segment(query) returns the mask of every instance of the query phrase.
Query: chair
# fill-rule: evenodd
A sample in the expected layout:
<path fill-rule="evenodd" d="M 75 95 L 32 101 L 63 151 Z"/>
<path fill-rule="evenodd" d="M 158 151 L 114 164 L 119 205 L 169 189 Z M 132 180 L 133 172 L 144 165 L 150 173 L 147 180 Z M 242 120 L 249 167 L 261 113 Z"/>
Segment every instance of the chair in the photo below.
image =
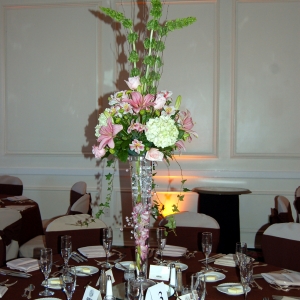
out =
<path fill-rule="evenodd" d="M 0 177 L 0 194 L 7 195 L 18 196 L 22 195 L 23 191 L 23 185 L 22 181 L 18 177 L 7 175 L 3 175 L 1 176 Z"/>
<path fill-rule="evenodd" d="M 275 200 L 275 209 L 277 209 L 278 213 L 279 222 L 282 223 L 290 222 L 294 222 L 293 216 L 292 215 L 291 206 L 289 201 L 286 197 L 279 195 L 277 195 L 274 200 Z"/>
<path fill-rule="evenodd" d="M 212 232 L 213 239 L 212 252 L 216 252 L 219 244 L 220 232 L 220 227 L 217 221 L 213 218 L 207 215 L 199 213 L 186 211 L 170 215 L 170 216 L 174 216 L 176 223 L 176 235 L 173 233 L 169 233 L 167 239 L 167 244 L 171 245 L 182 246 L 187 248 L 191 251 L 193 250 L 202 251 L 201 238 L 202 232 Z M 165 218 L 160 221 L 159 226 L 163 226 L 167 223 L 167 219 Z"/>
<path fill-rule="evenodd" d="M 70 193 L 70 203 L 67 211 L 65 215 L 75 214 L 82 213 L 87 214 L 85 213 L 91 214 L 92 211 L 90 206 L 91 200 L 91 195 L 86 193 L 87 191 L 87 185 L 84 181 L 79 181 L 74 184 L 71 188 Z M 43 225 L 44 232 L 49 224 L 54 220 L 59 217 L 63 216 L 64 215 L 59 215 L 42 221 Z M 79 201 L 78 203 L 76 202 Z"/>
<path fill-rule="evenodd" d="M 295 195 L 294 206 L 296 210 L 297 214 L 297 223 L 300 223 L 299 217 L 300 213 L 300 185 L 295 191 Z"/>
<path fill-rule="evenodd" d="M 17 258 L 18 254 L 19 246 L 18 242 L 22 224 L 22 217 L 19 211 L 14 209 L 4 208 L 0 208 L 0 236 L 1 240 L 0 247 L 0 265 L 4 265 L 6 261 L 12 259 Z"/>
<path fill-rule="evenodd" d="M 76 226 L 77 222 L 83 222 L 87 219 L 91 217 L 89 214 L 79 214 L 75 215 L 69 215 L 58 218 L 49 224 L 46 230 L 46 243 L 47 247 L 52 248 L 53 254 L 60 253 L 60 240 L 61 236 L 66 235 L 70 235 L 72 238 L 72 248 L 75 250 L 81 247 L 88 246 L 98 245 L 102 245 L 102 235 L 101 228 L 107 227 L 105 223 L 99 219 L 94 218 L 94 222 L 89 223 L 88 225 Z"/>
<path fill-rule="evenodd" d="M 268 229 L 263 233 L 262 240 L 262 250 L 265 262 L 272 265 L 282 268 L 300 271 L 300 261 L 297 259 L 299 255 L 300 251 L 300 223 L 279 223 L 269 226 Z"/>

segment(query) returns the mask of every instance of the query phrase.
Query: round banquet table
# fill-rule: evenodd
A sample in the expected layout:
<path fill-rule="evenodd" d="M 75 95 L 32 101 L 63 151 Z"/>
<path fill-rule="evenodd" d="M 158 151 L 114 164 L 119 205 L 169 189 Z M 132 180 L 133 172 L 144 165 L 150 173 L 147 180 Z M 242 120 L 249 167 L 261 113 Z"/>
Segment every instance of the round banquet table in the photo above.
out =
<path fill-rule="evenodd" d="M 31 278 L 20 278 L 3 275 L 0 276 L 0 282 L 8 278 L 10 283 L 18 279 L 18 283 L 13 286 L 8 288 L 8 290 L 3 297 L 4 300 L 17 299 L 25 299 L 21 297 L 25 289 L 31 283 L 35 285 L 35 289 L 32 293 L 32 299 L 37 299 L 42 298 L 37 294 L 44 289 L 41 285 L 44 278 L 41 272 L 39 270 L 31 272 L 32 276 Z M 216 288 L 212 287 L 222 283 L 229 283 L 239 282 L 238 269 L 233 267 L 218 266 L 221 268 L 229 272 L 224 272 L 226 278 L 220 281 L 207 283 L 207 293 L 206 300 L 233 299 L 232 296 L 219 292 Z M 247 297 L 248 300 L 256 300 L 265 297 L 272 299 L 272 295 L 293 296 L 300 296 L 300 291 L 296 290 L 292 290 L 288 292 L 279 291 L 272 289 L 264 279 L 256 279 L 259 285 L 263 286 L 263 290 L 259 290 L 258 288 L 252 288 Z M 188 269 L 182 272 L 183 282 L 185 286 L 189 283 L 190 277 L 193 273 L 200 271 L 203 264 L 197 261 L 205 257 L 201 252 L 197 252 L 194 257 L 187 259 L 183 257 L 175 258 L 164 256 L 164 259 L 176 260 L 180 259 L 180 262 L 188 265 Z M 96 283 L 99 277 L 99 272 L 90 276 L 77 276 L 77 286 L 72 299 L 75 300 L 82 300 L 84 293 L 84 286 L 91 281 L 91 286 L 97 289 Z M 116 282 L 113 284 L 113 288 L 120 284 L 124 283 L 124 275 L 122 271 L 114 267 L 112 271 Z M 126 254 L 126 257 L 122 261 L 129 261 L 133 259 L 134 255 L 134 249 L 131 247 L 126 247 L 124 248 L 114 248 L 119 251 Z M 254 269 L 254 274 L 280 270 L 280 268 L 269 265 L 268 266 L 256 267 Z M 99 268 L 94 258 L 90 258 L 87 262 L 81 263 L 76 263 L 74 260 L 70 259 L 69 264 L 76 265 L 95 266 Z M 54 290 L 55 294 L 52 296 L 59 299 L 66 299 L 66 297 L 62 290 Z M 58 253 L 53 258 L 58 263 L 62 263 L 62 259 Z M 233 297 L 235 300 L 244 299 L 244 295 L 238 295 Z M 116 254 L 109 259 L 111 260 L 118 259 Z M 105 258 L 95 258 L 99 261 L 105 261 Z M 153 264 L 153 258 L 149 258 L 149 264 Z M 57 271 L 57 267 L 53 267 L 52 272 Z M 170 300 L 177 299 L 173 295 Z M 213 266 L 218 267 L 217 265 L 210 264 Z"/>

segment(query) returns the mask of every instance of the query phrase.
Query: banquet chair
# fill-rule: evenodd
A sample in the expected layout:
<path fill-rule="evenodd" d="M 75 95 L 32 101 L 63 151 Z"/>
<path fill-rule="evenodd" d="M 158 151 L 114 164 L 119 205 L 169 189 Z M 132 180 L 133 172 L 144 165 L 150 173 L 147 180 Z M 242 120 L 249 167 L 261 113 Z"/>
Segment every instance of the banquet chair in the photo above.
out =
<path fill-rule="evenodd" d="M 0 265 L 4 265 L 6 261 L 17 258 L 18 254 L 19 246 L 18 242 L 22 224 L 22 217 L 19 211 L 14 209 L 6 208 L 0 208 L 0 236 L 1 240 L 0 245 Z"/>
<path fill-rule="evenodd" d="M 22 195 L 23 191 L 23 182 L 18 177 L 7 175 L 4 175 L 0 176 L 0 194 L 7 195 L 18 196 Z"/>
<path fill-rule="evenodd" d="M 297 214 L 297 223 L 300 223 L 299 217 L 300 213 L 300 185 L 295 191 L 295 195 L 294 206 L 296 210 Z"/>
<path fill-rule="evenodd" d="M 61 236 L 66 235 L 70 235 L 72 238 L 72 249 L 76 250 L 81 247 L 88 246 L 102 245 L 102 232 L 101 228 L 108 227 L 105 223 L 99 219 L 95 218 L 92 218 L 89 214 L 79 214 L 75 215 L 69 215 L 58 218 L 49 224 L 46 230 L 46 245 L 48 248 L 52 248 L 53 254 L 60 253 L 60 240 Z M 88 225 L 79 225 L 79 223 L 83 224 L 82 223 L 87 220 L 91 220 L 91 217 L 93 221 L 88 223 Z"/>
<path fill-rule="evenodd" d="M 300 223 L 280 223 L 269 226 L 263 234 L 262 239 L 262 250 L 265 263 L 273 265 L 282 268 L 300 271 L 300 262 L 297 258 L 300 252 Z"/>
<path fill-rule="evenodd" d="M 285 197 L 281 195 L 277 195 L 274 199 L 275 203 L 275 209 L 277 209 L 279 222 L 282 223 L 290 222 L 294 222 L 294 219 L 292 215 L 291 206 L 289 200 Z"/>
<path fill-rule="evenodd" d="M 65 215 L 75 214 L 80 213 L 87 213 L 91 214 L 91 209 L 90 205 L 91 201 L 91 195 L 87 193 L 87 185 L 84 181 L 79 181 L 74 184 L 71 188 L 70 193 L 69 206 Z M 59 215 L 42 221 L 43 225 L 44 232 L 49 224 L 54 220 L 59 217 L 63 216 L 64 215 Z M 75 202 L 79 201 L 77 204 Z"/>
<path fill-rule="evenodd" d="M 170 245 L 182 246 L 187 248 L 191 251 L 197 250 L 198 251 L 202 251 L 201 238 L 202 232 L 212 232 L 213 242 L 212 248 L 212 252 L 216 252 L 219 244 L 220 232 L 220 227 L 217 221 L 213 218 L 207 215 L 199 213 L 186 211 L 170 215 L 173 216 L 176 222 L 176 236 L 174 233 L 170 232 L 167 237 L 167 244 Z M 165 226 L 168 221 L 168 216 L 160 221 L 159 226 Z"/>

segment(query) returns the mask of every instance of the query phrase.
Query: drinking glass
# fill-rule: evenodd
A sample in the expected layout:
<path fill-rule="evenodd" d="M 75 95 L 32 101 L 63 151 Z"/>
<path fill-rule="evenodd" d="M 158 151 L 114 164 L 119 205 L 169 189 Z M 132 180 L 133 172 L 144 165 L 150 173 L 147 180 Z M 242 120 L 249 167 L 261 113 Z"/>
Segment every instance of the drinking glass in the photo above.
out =
<path fill-rule="evenodd" d="M 211 254 L 212 246 L 212 233 L 208 232 L 203 232 L 202 235 L 202 250 L 205 255 L 206 261 L 206 270 L 208 270 L 208 259 L 210 252 Z"/>
<path fill-rule="evenodd" d="M 67 297 L 67 300 L 71 300 L 76 287 L 76 268 L 77 267 L 68 265 L 64 268 L 64 272 L 62 273 L 61 278 L 63 289 Z"/>
<path fill-rule="evenodd" d="M 108 262 L 108 257 L 110 249 L 111 251 L 113 236 L 113 232 L 111 228 L 110 227 L 108 228 L 103 228 L 102 231 L 103 236 L 102 234 L 103 247 L 106 253 L 106 263 L 102 264 L 103 267 L 107 268 L 111 268 L 112 265 Z"/>
<path fill-rule="evenodd" d="M 243 242 L 238 242 L 236 243 L 236 247 L 235 260 L 238 267 L 240 264 L 240 260 L 242 256 L 247 254 L 247 243 Z"/>
<path fill-rule="evenodd" d="M 39 262 L 40 268 L 45 278 L 45 290 L 39 293 L 40 296 L 46 296 L 44 297 L 51 296 L 55 293 L 52 291 L 48 290 L 48 278 L 51 271 L 52 265 L 52 249 L 48 248 L 44 248 L 40 250 L 40 258 Z"/>
<path fill-rule="evenodd" d="M 206 284 L 205 275 L 200 275 L 199 273 L 197 274 L 193 274 L 191 277 L 191 291 L 192 299 L 197 300 L 203 300 L 205 299 L 206 289 Z"/>
<path fill-rule="evenodd" d="M 163 264 L 163 251 L 165 247 L 166 243 L 166 228 L 162 227 L 158 227 L 160 228 L 157 228 L 156 233 L 157 237 L 158 249 L 160 253 L 160 264 Z"/>
<path fill-rule="evenodd" d="M 253 263 L 254 259 L 246 256 L 244 253 L 243 255 L 241 255 L 239 259 L 240 259 L 239 265 L 240 269 L 241 285 L 242 283 L 244 294 L 244 299 L 246 300 L 247 298 L 247 294 L 249 290 L 249 286 L 252 280 L 253 270 Z"/>
<path fill-rule="evenodd" d="M 64 261 L 64 267 L 65 269 L 68 265 L 68 262 L 71 255 L 72 249 L 72 247 L 71 236 L 67 235 L 65 235 L 61 237 L 61 255 Z"/>
<path fill-rule="evenodd" d="M 129 296 L 129 294 L 130 288 L 129 290 L 130 285 L 130 281 L 135 279 L 135 270 L 133 269 L 128 269 L 124 270 L 124 278 L 126 282 L 125 287 L 125 295 L 128 299 Z"/>

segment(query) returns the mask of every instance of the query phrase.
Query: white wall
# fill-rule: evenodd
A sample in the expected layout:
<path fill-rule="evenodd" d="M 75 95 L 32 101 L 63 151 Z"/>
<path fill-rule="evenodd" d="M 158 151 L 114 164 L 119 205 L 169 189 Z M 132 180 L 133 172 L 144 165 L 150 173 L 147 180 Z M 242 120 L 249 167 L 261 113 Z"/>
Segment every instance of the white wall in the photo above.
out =
<path fill-rule="evenodd" d="M 256 233 L 266 223 L 276 195 L 281 194 L 293 202 L 295 189 L 299 186 L 299 169 L 300 143 L 298 119 L 299 106 L 300 50 L 299 30 L 300 26 L 300 1 L 258 0 L 169 1 L 168 19 L 190 16 L 197 16 L 197 22 L 191 26 L 168 36 L 166 50 L 164 54 L 165 63 L 160 88 L 174 91 L 174 97 L 181 93 L 183 100 L 183 106 L 193 113 L 199 138 L 189 145 L 186 153 L 178 158 L 189 188 L 200 186 L 230 186 L 250 189 L 253 193 L 240 196 L 241 239 L 248 242 L 250 247 L 254 246 Z M 109 19 L 99 13 L 98 6 L 109 6 L 129 13 L 131 7 L 125 2 L 110 1 L 30 0 L 0 0 L 0 174 L 12 174 L 20 177 L 24 184 L 24 194 L 39 202 L 43 219 L 67 211 L 69 190 L 73 183 L 80 180 L 86 181 L 96 206 L 106 196 L 106 182 L 103 176 L 109 172 L 104 163 L 98 164 L 91 154 L 91 146 L 95 143 L 94 128 L 97 122 L 98 109 L 105 108 L 108 95 L 119 89 L 126 88 L 123 81 L 128 77 L 116 60 L 122 48 L 119 37 Z M 126 164 L 121 164 L 116 173 L 112 203 L 108 216 L 101 219 L 115 228 L 115 244 L 123 244 L 122 234 L 118 229 L 124 220 L 130 197 L 130 189 Z M 180 185 L 180 169 L 176 163 L 171 163 L 170 168 L 163 163 L 158 166 L 157 182 L 160 190 L 177 190 Z"/>

